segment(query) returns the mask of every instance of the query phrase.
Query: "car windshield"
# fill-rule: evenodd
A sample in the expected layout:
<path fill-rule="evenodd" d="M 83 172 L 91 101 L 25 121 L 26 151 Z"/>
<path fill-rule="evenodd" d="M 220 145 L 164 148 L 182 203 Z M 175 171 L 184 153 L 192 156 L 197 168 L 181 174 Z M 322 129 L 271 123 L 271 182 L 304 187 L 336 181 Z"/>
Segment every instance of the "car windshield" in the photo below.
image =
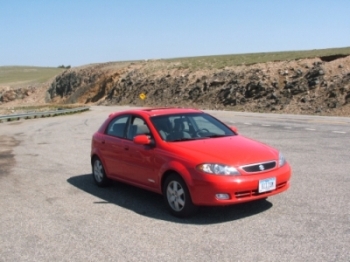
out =
<path fill-rule="evenodd" d="M 164 141 L 172 142 L 193 140 L 202 139 L 214 138 L 227 136 L 231 136 L 236 135 L 231 129 L 221 122 L 215 118 L 205 113 L 191 113 L 189 114 L 180 114 L 157 116 L 152 117 L 151 120 L 153 124 Z"/>

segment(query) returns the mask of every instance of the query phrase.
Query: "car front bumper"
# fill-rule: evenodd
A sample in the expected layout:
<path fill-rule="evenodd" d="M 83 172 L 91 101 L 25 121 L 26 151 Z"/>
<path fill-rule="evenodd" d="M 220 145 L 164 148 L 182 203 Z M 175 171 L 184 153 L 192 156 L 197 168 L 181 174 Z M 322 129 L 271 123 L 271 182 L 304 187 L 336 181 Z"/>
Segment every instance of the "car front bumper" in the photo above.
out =
<path fill-rule="evenodd" d="M 272 170 L 272 171 L 253 174 L 247 174 L 235 176 L 223 176 L 204 174 L 199 173 L 199 171 L 194 170 L 192 176 L 193 180 L 189 187 L 193 203 L 197 205 L 210 206 L 223 206 L 252 201 L 269 197 L 270 196 L 278 194 L 287 190 L 290 186 L 291 168 L 287 162 L 283 167 Z M 276 188 L 270 191 L 259 193 L 259 181 L 269 178 L 276 178 Z M 220 199 L 216 196 L 219 194 L 223 194 L 227 196 L 227 199 Z"/>

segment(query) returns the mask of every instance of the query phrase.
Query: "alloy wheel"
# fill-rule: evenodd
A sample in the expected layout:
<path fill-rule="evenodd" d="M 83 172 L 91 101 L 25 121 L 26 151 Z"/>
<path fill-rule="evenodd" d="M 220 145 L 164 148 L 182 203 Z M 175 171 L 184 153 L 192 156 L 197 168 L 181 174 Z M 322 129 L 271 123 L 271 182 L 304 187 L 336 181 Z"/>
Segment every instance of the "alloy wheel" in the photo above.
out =
<path fill-rule="evenodd" d="M 184 208 L 185 204 L 185 194 L 184 190 L 181 185 L 181 184 L 176 181 L 172 181 L 168 184 L 167 191 L 167 197 L 169 204 L 173 210 L 178 212 L 182 210 Z"/>
<path fill-rule="evenodd" d="M 103 181 L 104 176 L 104 172 L 102 164 L 99 159 L 96 159 L 94 162 L 94 166 L 93 170 L 94 172 L 94 176 L 97 182 L 100 183 Z"/>

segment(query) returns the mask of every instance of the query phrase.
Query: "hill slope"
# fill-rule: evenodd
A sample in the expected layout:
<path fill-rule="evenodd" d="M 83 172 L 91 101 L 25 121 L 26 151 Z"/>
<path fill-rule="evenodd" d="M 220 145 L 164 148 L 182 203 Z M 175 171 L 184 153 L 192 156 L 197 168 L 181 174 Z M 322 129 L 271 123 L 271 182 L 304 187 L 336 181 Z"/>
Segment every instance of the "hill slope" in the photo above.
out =
<path fill-rule="evenodd" d="M 152 61 L 135 63 L 116 69 L 107 64 L 82 69 L 70 70 L 57 77 L 48 90 L 48 101 L 68 103 L 94 103 L 106 105 L 165 106 L 186 106 L 213 109 L 248 111 L 259 112 L 274 112 L 304 114 L 349 115 L 350 95 L 350 56 L 339 58 L 329 62 L 323 61 L 319 58 L 309 59 L 300 59 L 296 61 L 284 61 L 263 63 L 247 66 L 235 66 L 222 69 L 194 69 L 177 67 L 175 62 L 166 65 L 161 61 Z M 143 102 L 138 96 L 142 93 L 146 94 L 146 98 Z"/>
<path fill-rule="evenodd" d="M 242 111 L 334 115 L 350 116 L 350 55 L 350 48 L 318 50 L 311 51 L 238 55 L 142 61 L 96 64 L 67 70 L 56 76 L 47 86 L 46 93 L 41 95 L 41 100 L 45 99 L 46 103 L 86 104 L 152 106 L 186 106 L 207 109 L 237 110 Z M 16 98 L 6 102 L 6 93 L 1 93 L 0 102 L 7 105 L 16 104 Z M 29 101 L 34 101 L 29 94 L 22 102 Z M 141 100 L 139 96 L 143 92 L 146 96 L 146 100 Z M 316 58 L 306 58 L 316 54 Z M 247 60 L 253 64 L 246 65 Z M 253 61 L 264 61 L 258 64 Z M 288 60 L 275 61 L 283 58 Z"/>

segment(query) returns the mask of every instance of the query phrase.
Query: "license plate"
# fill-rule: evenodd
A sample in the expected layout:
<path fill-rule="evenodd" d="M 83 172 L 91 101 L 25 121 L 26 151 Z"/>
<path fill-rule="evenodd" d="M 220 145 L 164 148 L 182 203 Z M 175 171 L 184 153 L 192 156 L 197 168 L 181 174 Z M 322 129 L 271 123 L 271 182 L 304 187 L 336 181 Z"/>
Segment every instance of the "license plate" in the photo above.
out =
<path fill-rule="evenodd" d="M 276 178 L 267 178 L 269 179 L 259 180 L 259 193 L 270 191 L 271 191 L 275 189 L 276 189 Z"/>

